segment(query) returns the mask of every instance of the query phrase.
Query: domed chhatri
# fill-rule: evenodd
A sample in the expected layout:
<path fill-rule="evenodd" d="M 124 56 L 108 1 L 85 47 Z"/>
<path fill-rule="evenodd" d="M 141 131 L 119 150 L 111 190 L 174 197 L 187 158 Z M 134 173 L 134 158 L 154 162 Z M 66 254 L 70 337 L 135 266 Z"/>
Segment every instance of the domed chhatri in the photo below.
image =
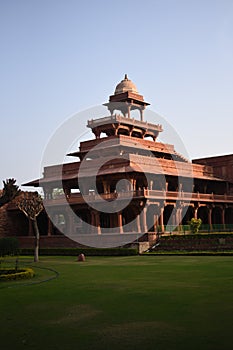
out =
<path fill-rule="evenodd" d="M 126 92 L 130 92 L 138 94 L 137 88 L 135 84 L 129 79 L 128 78 L 127 74 L 125 74 L 125 76 L 123 80 L 116 86 L 115 93 L 114 93 L 115 95 L 120 94 Z"/>
<path fill-rule="evenodd" d="M 114 94 L 109 97 L 109 102 L 104 104 L 109 110 L 111 115 L 113 115 L 114 110 L 120 110 L 124 117 L 130 118 L 130 114 L 132 110 L 139 110 L 140 116 L 141 121 L 143 121 L 143 112 L 145 108 L 150 104 L 145 102 L 143 96 L 139 94 L 136 86 L 128 77 L 126 73 L 124 79 L 116 86 Z"/>

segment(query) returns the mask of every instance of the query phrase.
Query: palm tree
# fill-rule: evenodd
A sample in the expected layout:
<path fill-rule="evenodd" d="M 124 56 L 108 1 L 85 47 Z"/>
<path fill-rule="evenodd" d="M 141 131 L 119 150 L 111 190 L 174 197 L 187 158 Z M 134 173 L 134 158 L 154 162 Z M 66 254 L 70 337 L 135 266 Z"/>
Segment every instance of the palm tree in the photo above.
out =
<path fill-rule="evenodd" d="M 3 181 L 4 186 L 0 198 L 0 207 L 14 199 L 17 196 L 22 192 L 16 184 L 16 180 L 12 178 L 10 179 L 5 180 L 7 181 Z"/>

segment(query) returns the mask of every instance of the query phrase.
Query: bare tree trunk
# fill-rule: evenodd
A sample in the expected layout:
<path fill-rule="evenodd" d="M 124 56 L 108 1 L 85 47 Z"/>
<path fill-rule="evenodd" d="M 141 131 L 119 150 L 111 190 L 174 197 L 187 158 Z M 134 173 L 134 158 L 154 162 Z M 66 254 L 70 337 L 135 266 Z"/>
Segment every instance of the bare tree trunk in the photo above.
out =
<path fill-rule="evenodd" d="M 38 262 L 39 260 L 39 240 L 40 236 L 38 227 L 36 217 L 33 221 L 32 219 L 33 223 L 35 238 L 34 255 L 34 262 Z"/>

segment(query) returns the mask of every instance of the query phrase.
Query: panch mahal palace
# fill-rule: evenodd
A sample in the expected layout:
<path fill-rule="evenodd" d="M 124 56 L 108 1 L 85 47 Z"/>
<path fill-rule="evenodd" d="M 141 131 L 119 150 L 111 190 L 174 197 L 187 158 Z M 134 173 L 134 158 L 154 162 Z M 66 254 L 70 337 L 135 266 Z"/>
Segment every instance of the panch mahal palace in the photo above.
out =
<path fill-rule="evenodd" d="M 154 238 L 159 233 L 169 232 L 175 229 L 182 230 L 183 225 L 187 225 L 191 218 L 202 218 L 202 228 L 210 231 L 220 224 L 225 230 L 233 224 L 233 155 L 196 159 L 191 162 L 176 151 L 173 145 L 163 143 L 158 141 L 158 136 L 163 130 L 162 125 L 150 123 L 144 120 L 144 110 L 149 105 L 139 93 L 134 83 L 125 75 L 124 79 L 116 86 L 114 94 L 109 97 L 109 101 L 104 104 L 109 111 L 109 115 L 101 118 L 87 120 L 87 126 L 93 132 L 93 139 L 81 142 L 78 150 L 69 154 L 73 157 L 77 157 L 77 161 L 45 167 L 43 177 L 25 184 L 27 186 L 43 187 L 45 208 L 49 211 L 49 217 L 45 211 L 41 213 L 38 219 L 41 235 L 46 237 L 47 242 L 54 242 L 54 246 L 59 245 L 59 239 L 68 228 L 75 235 L 95 235 L 99 237 L 103 235 L 137 235 Z M 31 237 L 32 230 L 28 225 L 26 218 L 17 209 L 12 202 L 8 207 L 8 214 L 13 217 L 16 213 L 22 225 L 17 225 L 17 232 L 19 236 L 25 235 L 25 229 Z M 58 193 L 57 189 L 62 180 L 63 193 Z M 132 118 L 135 113 L 139 114 L 137 118 Z M 70 211 L 76 215 L 71 216 Z M 67 203 L 69 208 L 67 212 Z"/>

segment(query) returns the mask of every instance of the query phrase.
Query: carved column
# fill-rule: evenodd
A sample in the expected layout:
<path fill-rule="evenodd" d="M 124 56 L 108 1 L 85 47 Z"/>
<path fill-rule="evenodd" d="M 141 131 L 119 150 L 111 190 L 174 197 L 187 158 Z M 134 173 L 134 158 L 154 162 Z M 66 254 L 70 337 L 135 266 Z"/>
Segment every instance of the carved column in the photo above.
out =
<path fill-rule="evenodd" d="M 53 226 L 52 222 L 49 217 L 48 215 L 48 230 L 47 235 L 50 236 L 53 234 Z"/>
<path fill-rule="evenodd" d="M 225 208 L 223 205 L 222 210 L 222 224 L 225 229 Z"/>
<path fill-rule="evenodd" d="M 123 231 L 122 222 L 122 212 L 118 212 L 117 216 L 118 214 L 117 218 L 118 216 L 118 223 L 119 231 L 122 235 Z"/>
<path fill-rule="evenodd" d="M 69 231 L 67 232 L 72 235 L 74 232 L 74 219 L 72 213 L 70 215 L 69 212 L 67 212 L 66 215 L 68 221 L 67 224 L 67 228 L 65 228 Z"/>
<path fill-rule="evenodd" d="M 150 183 L 149 189 L 152 190 L 153 190 L 153 184 L 154 182 L 151 178 Z"/>
<path fill-rule="evenodd" d="M 156 229 L 158 225 L 158 214 L 156 213 L 154 213 L 153 226 L 154 229 L 152 230 L 155 232 L 158 230 Z"/>
<path fill-rule="evenodd" d="M 45 199 L 52 199 L 52 194 L 53 190 L 50 188 L 43 188 L 44 192 Z"/>
<path fill-rule="evenodd" d="M 69 188 L 64 188 L 64 192 L 66 197 L 69 198 L 71 194 L 71 189 Z"/>
<path fill-rule="evenodd" d="M 128 118 L 130 118 L 131 106 L 131 104 L 127 104 L 127 114 Z"/>
<path fill-rule="evenodd" d="M 95 211 L 95 225 L 97 229 L 97 234 L 101 234 L 100 219 L 99 212 L 97 211 Z"/>
<path fill-rule="evenodd" d="M 160 220 L 161 231 L 164 232 L 164 220 L 163 216 L 164 212 L 164 207 L 161 207 L 160 210 L 160 218 L 159 222 Z"/>
<path fill-rule="evenodd" d="M 179 228 L 177 229 L 180 230 L 181 220 L 181 215 L 182 209 L 181 207 L 177 207 L 176 210 L 176 221 L 175 225 Z"/>
<path fill-rule="evenodd" d="M 194 218 L 197 219 L 198 217 L 197 218 L 198 211 L 198 207 L 194 207 Z"/>
<path fill-rule="evenodd" d="M 210 229 L 211 231 L 212 229 L 212 209 L 210 206 L 208 209 L 208 222 Z"/>
<path fill-rule="evenodd" d="M 136 179 L 132 178 L 130 179 L 131 185 L 131 189 L 132 187 L 133 191 L 136 191 Z"/>
<path fill-rule="evenodd" d="M 136 221 L 137 227 L 137 232 L 140 233 L 141 231 L 140 219 L 140 215 L 137 215 Z"/>
<path fill-rule="evenodd" d="M 140 109 L 140 118 L 142 122 L 144 118 L 143 119 L 144 115 L 143 117 L 145 107 L 143 105 Z"/>
<path fill-rule="evenodd" d="M 103 180 L 102 182 L 103 186 L 103 192 L 106 194 L 108 192 L 107 187 L 107 181 Z"/>
<path fill-rule="evenodd" d="M 143 209 L 142 217 L 143 219 L 143 231 L 146 232 L 148 231 L 147 222 L 147 208 L 149 208 L 145 205 Z"/>

